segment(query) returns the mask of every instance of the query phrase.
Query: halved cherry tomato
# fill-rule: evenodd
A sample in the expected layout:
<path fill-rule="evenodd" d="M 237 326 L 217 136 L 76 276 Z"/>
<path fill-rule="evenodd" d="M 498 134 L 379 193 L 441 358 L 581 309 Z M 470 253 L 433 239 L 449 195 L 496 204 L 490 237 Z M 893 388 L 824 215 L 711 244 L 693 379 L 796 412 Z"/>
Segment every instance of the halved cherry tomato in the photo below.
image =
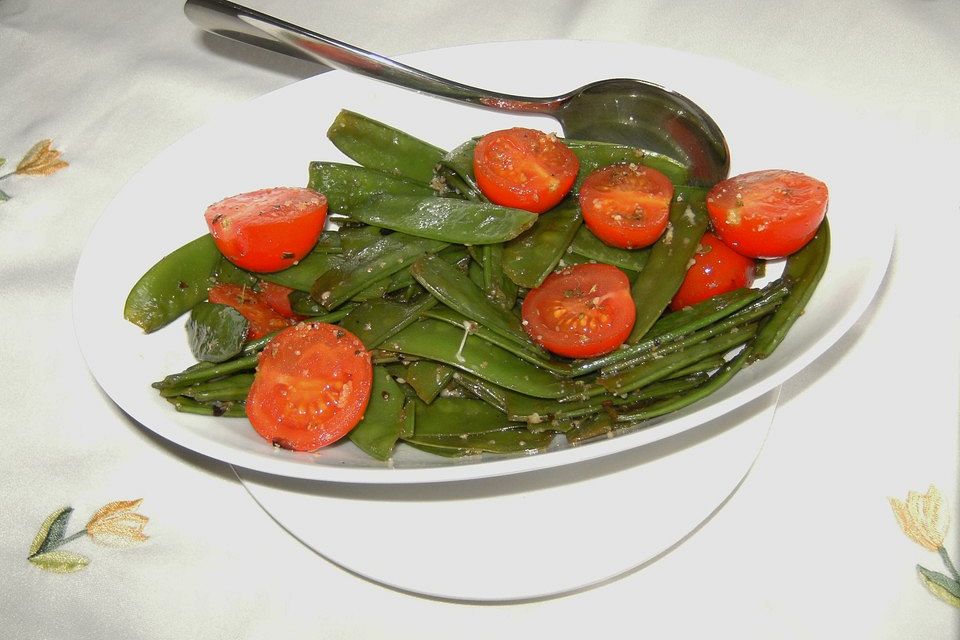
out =
<path fill-rule="evenodd" d="M 297 324 L 278 333 L 262 352 L 246 404 L 246 413 L 255 430 L 263 437 L 279 447 L 299 451 L 313 451 L 336 441 L 348 433 L 362 418 L 369 400 L 372 381 L 372 367 L 370 355 L 360 340 L 351 333 L 335 325 L 317 322 Z"/>
<path fill-rule="evenodd" d="M 708 193 L 707 206 L 713 228 L 719 237 L 734 250 L 746 256 L 757 258 L 779 258 L 792 254 L 813 238 L 826 213 L 828 202 L 828 190 L 823 182 L 799 172 L 780 170 L 766 170 L 742 174 L 719 182 Z"/>
<path fill-rule="evenodd" d="M 590 357 L 610 352 L 622 344 L 629 335 L 636 317 L 636 308 L 631 296 L 629 279 L 621 270 L 609 264 L 582 263 L 550 274 L 540 286 L 529 291 L 522 305 L 522 318 L 525 329 L 536 342 L 555 354 L 575 358 Z"/>
<path fill-rule="evenodd" d="M 247 335 L 247 340 L 254 340 L 273 332 L 291 325 L 294 321 L 280 314 L 264 301 L 258 293 L 247 287 L 235 284 L 218 283 L 208 292 L 208 300 L 213 303 L 223 304 L 233 307 L 238 311 L 248 320 L 249 324 Z"/>
<path fill-rule="evenodd" d="M 681 285 L 671 302 L 671 309 L 678 310 L 719 294 L 752 285 L 756 273 L 756 263 L 753 259 L 743 256 L 730 248 L 712 233 L 707 232 L 701 239 L 693 259 L 693 263 L 688 269 Z"/>
<path fill-rule="evenodd" d="M 231 262 L 244 269 L 257 272 L 275 272 L 291 266 L 301 259 L 313 248 L 323 228 L 327 211 L 327 201 L 325 196 L 305 188 L 280 187 L 260 190 L 227 198 L 208 207 L 205 213 L 205 220 L 218 248 Z"/>
<path fill-rule="evenodd" d="M 480 139 L 475 147 L 473 165 L 476 181 L 484 195 L 496 204 L 541 213 L 550 209 L 560 202 L 573 186 L 579 169 L 579 161 L 575 154 L 554 135 L 526 128 L 514 128 L 488 133 Z"/>
<path fill-rule="evenodd" d="M 294 291 L 291 288 L 265 281 L 261 281 L 259 285 L 259 297 L 272 309 L 284 317 L 295 320 L 302 320 L 302 316 L 293 311 L 289 295 Z"/>
<path fill-rule="evenodd" d="M 669 211 L 674 189 L 673 184 L 665 175 L 655 169 L 632 163 L 622 163 L 601 168 L 591 173 L 582 184 L 579 194 L 579 201 L 585 224 L 596 236 L 609 245 L 627 249 L 643 248 L 655 242 L 665 231 L 669 218 Z"/>

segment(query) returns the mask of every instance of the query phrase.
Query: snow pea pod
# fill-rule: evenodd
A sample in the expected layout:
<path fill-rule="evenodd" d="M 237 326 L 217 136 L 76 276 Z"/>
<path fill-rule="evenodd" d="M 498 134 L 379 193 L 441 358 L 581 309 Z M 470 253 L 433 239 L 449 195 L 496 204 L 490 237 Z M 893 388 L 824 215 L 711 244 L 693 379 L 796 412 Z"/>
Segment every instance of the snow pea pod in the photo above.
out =
<path fill-rule="evenodd" d="M 425 255 L 411 265 L 411 274 L 419 283 L 439 300 L 452 309 L 516 344 L 522 349 L 538 351 L 522 328 L 518 317 L 490 300 L 484 294 L 467 276 L 458 270 L 450 269 L 448 264 L 437 256 Z"/>
<path fill-rule="evenodd" d="M 221 256 L 210 235 L 206 234 L 186 244 L 164 257 L 151 267 L 134 285 L 126 298 L 123 311 L 124 318 L 140 327 L 147 333 L 155 331 L 168 324 L 206 298 L 211 281 L 211 276 L 221 260 Z"/>
<path fill-rule="evenodd" d="M 314 161 L 310 163 L 308 187 L 326 196 L 331 211 L 349 215 L 364 200 L 375 195 L 400 195 L 426 197 L 435 194 L 432 188 L 415 182 L 362 166 L 333 162 Z"/>
<path fill-rule="evenodd" d="M 227 401 L 242 401 L 246 399 L 254 377 L 253 373 L 243 373 L 191 386 L 183 390 L 180 394 L 194 399 L 200 402 Z"/>
<path fill-rule="evenodd" d="M 422 237 L 446 242 L 477 245 L 503 242 L 514 238 L 537 223 L 537 215 L 526 211 L 487 203 L 448 198 L 409 196 L 372 196 L 357 204 L 351 211 L 351 218 L 371 225 Z"/>
<path fill-rule="evenodd" d="M 200 361 L 222 362 L 239 354 L 244 346 L 249 325 L 248 320 L 235 309 L 227 305 L 203 301 L 193 307 L 186 325 L 189 346 L 195 358 Z"/>
<path fill-rule="evenodd" d="M 415 436 L 406 441 L 411 444 L 438 449 L 449 449 L 460 452 L 464 455 L 477 454 L 486 452 L 491 453 L 506 454 L 535 453 L 545 450 L 553 440 L 554 434 L 546 431 L 535 433 L 525 429 L 508 429 L 504 430 L 472 434 L 456 435 Z"/>
<path fill-rule="evenodd" d="M 610 264 L 626 270 L 637 272 L 641 271 L 646 264 L 650 253 L 649 248 L 639 249 L 623 249 L 606 244 L 598 238 L 585 226 L 581 226 L 570 243 L 570 248 L 572 252 L 602 263 Z"/>
<path fill-rule="evenodd" d="M 683 164 L 665 155 L 635 147 L 613 143 L 564 139 L 564 142 L 578 158 L 580 162 L 580 170 L 573 190 L 578 191 L 583 181 L 592 171 L 609 165 L 623 163 L 636 163 L 655 169 L 665 175 L 676 185 L 686 185 L 689 180 L 689 171 Z"/>
<path fill-rule="evenodd" d="M 431 403 L 416 401 L 416 417 L 413 437 L 417 439 L 426 436 L 456 436 L 502 430 L 518 426 L 509 422 L 505 414 L 482 400 L 463 398 L 438 398 Z"/>
<path fill-rule="evenodd" d="M 448 152 L 440 161 L 440 170 L 447 170 L 440 175 L 446 175 L 449 183 L 449 172 L 455 175 L 458 180 L 454 181 L 450 185 L 465 198 L 473 200 L 486 200 L 475 180 L 473 169 L 473 161 L 476 139 L 471 139 Z"/>
<path fill-rule="evenodd" d="M 437 304 L 436 299 L 431 296 L 425 296 L 422 300 L 415 303 L 404 304 L 386 299 L 369 300 L 358 305 L 340 322 L 340 326 L 357 336 L 368 349 L 376 348 L 386 339 L 418 319 L 424 312 Z"/>
<path fill-rule="evenodd" d="M 400 130 L 349 110 L 341 110 L 328 129 L 327 136 L 337 148 L 360 165 L 383 172 L 389 175 L 404 177 L 426 186 L 430 185 L 434 176 L 434 168 L 445 155 L 445 151 Z"/>
<path fill-rule="evenodd" d="M 365 248 L 346 256 L 342 264 L 322 274 L 311 287 L 311 297 L 328 310 L 334 309 L 379 280 L 389 277 L 409 265 L 423 254 L 436 252 L 448 246 L 444 242 L 397 233 L 392 233 L 379 239 Z"/>
<path fill-rule="evenodd" d="M 342 264 L 343 258 L 341 254 L 324 251 L 316 251 L 310 253 L 294 265 L 282 271 L 266 274 L 260 274 L 261 279 L 299 291 L 309 292 L 314 281 L 324 273 Z"/>
<path fill-rule="evenodd" d="M 533 226 L 521 235 L 505 244 L 502 259 L 503 269 L 508 278 L 521 287 L 532 288 L 540 285 L 561 260 L 582 223 L 582 216 L 575 200 L 567 199 L 556 207 L 540 215 Z"/>
<path fill-rule="evenodd" d="M 370 401 L 361 421 L 348 433 L 348 438 L 360 449 L 375 459 L 386 460 L 390 457 L 401 434 L 406 419 L 404 412 L 405 397 L 400 387 L 384 367 L 376 366 L 373 370 L 373 376 Z"/>
<path fill-rule="evenodd" d="M 208 403 L 199 401 L 183 396 L 172 397 L 167 399 L 178 412 L 209 416 L 224 417 L 246 417 L 245 408 L 244 403 L 231 401 L 223 402 L 218 401 Z"/>
<path fill-rule="evenodd" d="M 635 323 L 628 340 L 631 345 L 640 341 L 665 310 L 684 279 L 689 263 L 708 224 L 705 190 L 693 188 L 678 189 L 671 205 L 670 216 L 667 229 L 651 248 L 648 262 L 631 289 L 637 312 Z"/>
<path fill-rule="evenodd" d="M 498 385 L 538 397 L 559 398 L 582 392 L 588 387 L 585 383 L 560 379 L 549 372 L 524 361 L 509 351 L 475 338 L 471 339 L 469 332 L 432 319 L 423 319 L 407 327 L 384 342 L 381 349 L 442 362 Z"/>
<path fill-rule="evenodd" d="M 449 366 L 428 360 L 419 360 L 409 364 L 404 373 L 404 379 L 414 390 L 421 401 L 427 404 L 433 403 L 441 391 L 452 378 L 454 370 Z"/>

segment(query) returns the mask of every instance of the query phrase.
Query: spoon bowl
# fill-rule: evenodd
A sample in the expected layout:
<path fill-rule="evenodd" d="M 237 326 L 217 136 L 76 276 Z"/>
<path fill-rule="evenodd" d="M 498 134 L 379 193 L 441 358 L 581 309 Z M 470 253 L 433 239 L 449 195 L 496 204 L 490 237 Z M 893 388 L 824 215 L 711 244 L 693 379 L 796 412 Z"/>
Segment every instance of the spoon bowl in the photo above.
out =
<path fill-rule="evenodd" d="M 454 101 L 492 109 L 550 116 L 559 122 L 566 137 L 631 145 L 666 155 L 687 166 L 692 184 L 709 186 L 726 177 L 729 170 L 729 150 L 722 132 L 709 114 L 685 96 L 656 84 L 640 80 L 623 78 L 597 81 L 558 96 L 528 97 L 485 90 L 436 76 L 227 0 L 186 0 L 184 13 L 197 26 L 211 33 L 337 69 L 359 74 L 418 92 Z"/>

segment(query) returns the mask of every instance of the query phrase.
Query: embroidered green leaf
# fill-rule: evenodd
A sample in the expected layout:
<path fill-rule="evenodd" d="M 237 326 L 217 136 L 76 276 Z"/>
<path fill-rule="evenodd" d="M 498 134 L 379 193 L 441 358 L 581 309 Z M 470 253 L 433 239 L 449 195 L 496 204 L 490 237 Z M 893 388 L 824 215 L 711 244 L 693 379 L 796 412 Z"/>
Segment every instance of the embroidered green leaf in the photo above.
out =
<path fill-rule="evenodd" d="M 30 547 L 29 555 L 31 558 L 63 539 L 67 523 L 73 510 L 73 507 L 66 507 L 50 514 L 41 526 Z"/>
<path fill-rule="evenodd" d="M 71 552 L 58 550 L 31 556 L 29 561 L 43 570 L 59 573 L 68 573 L 77 571 L 87 566 L 90 562 L 88 558 Z"/>
<path fill-rule="evenodd" d="M 953 579 L 941 573 L 929 570 L 923 567 L 918 565 L 917 568 L 922 580 L 929 591 L 943 601 L 955 607 L 960 608 L 960 583 Z"/>

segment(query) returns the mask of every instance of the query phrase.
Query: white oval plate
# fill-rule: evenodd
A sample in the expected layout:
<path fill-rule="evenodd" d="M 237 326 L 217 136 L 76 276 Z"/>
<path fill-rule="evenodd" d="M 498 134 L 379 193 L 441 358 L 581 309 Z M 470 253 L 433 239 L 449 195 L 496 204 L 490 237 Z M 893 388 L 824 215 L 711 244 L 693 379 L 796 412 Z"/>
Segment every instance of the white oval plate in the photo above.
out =
<path fill-rule="evenodd" d="M 238 477 L 254 499 L 284 529 L 326 559 L 358 575 L 390 587 L 430 597 L 468 601 L 503 602 L 554 597 L 615 580 L 672 550 L 724 505 L 753 466 L 771 426 L 780 390 L 776 389 L 701 426 L 650 444 L 574 465 L 460 483 L 381 485 L 318 482 L 287 478 L 234 467 Z"/>
<path fill-rule="evenodd" d="M 341 72 L 325 73 L 258 98 L 190 134 L 159 155 L 124 187 L 97 222 L 81 257 L 74 286 L 74 316 L 79 343 L 91 371 L 104 391 L 131 417 L 162 436 L 192 450 L 245 468 L 296 478 L 365 483 L 409 483 L 474 479 L 565 465 L 631 449 L 690 429 L 731 411 L 779 385 L 829 348 L 862 314 L 880 284 L 892 250 L 893 226 L 867 170 L 870 149 L 854 134 L 857 124 L 762 76 L 713 59 L 637 45 L 566 41 L 542 41 L 474 45 L 408 55 L 402 61 L 443 76 L 507 93 L 550 96 L 602 77 L 636 77 L 662 84 L 688 96 L 712 114 L 728 138 L 733 160 L 732 173 L 764 168 L 790 168 L 824 179 L 831 189 L 830 219 L 833 245 L 829 268 L 803 316 L 773 357 L 747 368 L 717 393 L 702 402 L 631 432 L 575 447 L 559 443 L 543 454 L 514 457 L 475 457 L 452 461 L 401 447 L 389 464 L 370 459 L 346 441 L 311 454 L 274 449 L 240 419 L 212 418 L 177 413 L 151 388 L 149 383 L 192 364 L 182 320 L 148 336 L 121 317 L 124 300 L 133 283 L 159 258 L 206 231 L 202 216 L 207 205 L 229 195 L 269 186 L 306 184 L 309 160 L 347 160 L 326 138 L 325 131 L 341 107 L 354 110 L 397 127 L 442 148 L 451 148 L 479 133 L 514 125 L 559 131 L 553 120 L 487 111 L 431 98 Z"/>

